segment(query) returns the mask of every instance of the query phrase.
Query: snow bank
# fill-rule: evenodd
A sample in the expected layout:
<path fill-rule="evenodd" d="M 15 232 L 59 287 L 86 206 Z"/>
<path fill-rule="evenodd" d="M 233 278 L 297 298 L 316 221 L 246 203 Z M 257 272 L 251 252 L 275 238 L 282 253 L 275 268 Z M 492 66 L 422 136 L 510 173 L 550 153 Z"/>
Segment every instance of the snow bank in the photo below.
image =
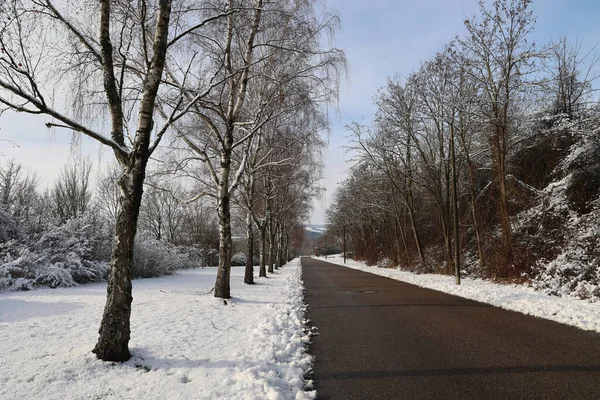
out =
<path fill-rule="evenodd" d="M 361 262 L 348 259 L 345 266 L 341 257 L 337 256 L 326 259 L 318 258 L 321 260 L 333 263 L 402 281 L 419 286 L 486 303 L 499 307 L 551 320 L 580 328 L 586 330 L 600 332 L 600 305 L 582 300 L 557 297 L 538 292 L 531 288 L 520 285 L 502 285 L 478 279 L 463 278 L 460 286 L 455 284 L 453 276 L 430 274 L 419 275 L 397 269 L 370 267 Z"/>
<path fill-rule="evenodd" d="M 304 348 L 309 339 L 304 329 L 304 311 L 300 262 L 295 260 L 266 279 L 259 279 L 256 285 L 243 285 L 243 268 L 233 268 L 232 273 L 232 298 L 227 303 L 208 294 L 214 284 L 216 270 L 212 268 L 183 271 L 168 277 L 134 280 L 131 349 L 134 357 L 126 363 L 108 363 L 97 360 L 91 352 L 97 338 L 97 332 L 105 299 L 105 284 L 92 284 L 76 288 L 43 289 L 32 292 L 0 293 L 0 398 L 57 399 L 132 399 L 147 398 L 180 399 L 313 399 L 316 393 L 303 391 L 304 375 L 313 361 Z"/>

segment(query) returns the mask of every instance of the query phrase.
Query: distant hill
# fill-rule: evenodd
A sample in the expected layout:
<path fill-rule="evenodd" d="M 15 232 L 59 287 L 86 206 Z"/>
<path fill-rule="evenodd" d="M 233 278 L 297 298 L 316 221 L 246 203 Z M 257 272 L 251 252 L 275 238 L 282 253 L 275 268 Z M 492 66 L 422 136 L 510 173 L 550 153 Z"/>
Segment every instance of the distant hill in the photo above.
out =
<path fill-rule="evenodd" d="M 305 234 L 308 238 L 315 239 L 319 238 L 326 230 L 326 226 L 324 225 L 314 224 L 310 224 L 305 226 Z"/>

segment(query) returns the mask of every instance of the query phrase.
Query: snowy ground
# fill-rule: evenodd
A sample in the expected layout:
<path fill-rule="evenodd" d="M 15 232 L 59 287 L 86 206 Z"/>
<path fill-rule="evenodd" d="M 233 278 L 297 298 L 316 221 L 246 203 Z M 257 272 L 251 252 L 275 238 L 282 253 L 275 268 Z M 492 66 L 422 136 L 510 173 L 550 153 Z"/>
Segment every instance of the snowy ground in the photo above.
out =
<path fill-rule="evenodd" d="M 283 399 L 312 399 L 316 393 L 302 391 L 304 374 L 312 359 L 304 350 L 309 337 L 303 332 L 303 306 L 300 261 L 295 260 L 267 279 L 261 279 L 253 286 L 243 285 L 243 268 L 232 268 L 232 298 L 227 304 L 208 293 L 214 285 L 216 269 L 184 271 L 172 276 L 134 281 L 131 349 L 134 357 L 124 364 L 99 362 L 90 351 L 94 346 L 105 300 L 105 284 L 93 284 L 75 288 L 49 289 L 15 293 L 0 293 L 0 399 Z"/>
<path fill-rule="evenodd" d="M 550 296 L 521 285 L 502 285 L 478 279 L 463 278 L 460 286 L 456 285 L 452 276 L 429 274 L 416 274 L 396 269 L 391 269 L 366 266 L 364 263 L 348 259 L 345 266 L 402 281 L 419 286 L 471 299 L 507 309 L 559 322 L 586 330 L 600 332 L 600 303 L 591 303 L 587 301 L 571 298 Z M 341 256 L 329 256 L 327 260 L 322 257 L 318 259 L 338 264 L 344 265 Z"/>

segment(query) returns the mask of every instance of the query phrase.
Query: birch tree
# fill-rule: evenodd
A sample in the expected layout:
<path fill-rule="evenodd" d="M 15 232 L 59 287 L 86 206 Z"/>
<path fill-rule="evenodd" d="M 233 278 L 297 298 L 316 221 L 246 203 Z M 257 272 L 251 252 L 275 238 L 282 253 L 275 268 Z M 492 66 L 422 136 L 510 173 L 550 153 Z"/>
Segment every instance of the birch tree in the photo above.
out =
<path fill-rule="evenodd" d="M 311 82 L 312 97 L 318 96 L 330 102 L 336 92 L 339 68 L 343 61 L 343 53 L 336 49 L 321 49 L 321 38 L 325 32 L 336 30 L 337 16 L 326 13 L 322 20 L 315 18 L 314 2 L 254 0 L 250 7 L 247 2 L 229 0 L 225 6 L 226 19 L 216 25 L 210 40 L 201 41 L 208 60 L 205 66 L 214 77 L 198 87 L 186 86 L 182 79 L 178 82 L 190 98 L 202 96 L 188 121 L 180 126 L 178 133 L 189 147 L 195 159 L 202 162 L 210 179 L 209 188 L 197 197 L 208 195 L 216 199 L 219 221 L 220 238 L 219 249 L 219 264 L 215 289 L 215 297 L 230 298 L 231 230 L 230 203 L 243 176 L 254 141 L 264 125 L 284 112 L 284 108 L 272 108 L 273 102 L 282 102 L 292 84 L 298 77 Z M 296 69 L 291 75 L 286 75 L 291 65 Z M 223 2 L 216 2 L 212 6 L 219 9 Z M 252 91 L 263 93 L 257 96 L 252 95 Z"/>
<path fill-rule="evenodd" d="M 132 296 L 131 277 L 131 260 L 147 164 L 169 127 L 187 112 L 196 99 L 187 99 L 163 83 L 163 73 L 168 59 L 173 60 L 185 39 L 222 14 L 218 13 L 206 19 L 194 8 L 187 8 L 187 4 L 179 3 L 173 8 L 172 0 L 142 0 L 138 2 L 103 0 L 97 2 L 57 3 L 51 0 L 5 0 L 0 6 L 0 102 L 4 107 L 19 112 L 48 116 L 47 127 L 86 136 L 110 148 L 120 166 L 119 194 L 114 243 L 107 288 L 107 300 L 99 332 L 100 336 L 93 352 L 101 359 L 107 361 L 123 361 L 129 359 L 130 320 Z M 176 102 L 163 122 L 155 115 L 157 99 L 164 88 Z M 106 126 L 97 119 L 98 115 L 105 117 Z M 179 60 L 178 65 L 186 65 L 186 60 Z"/>

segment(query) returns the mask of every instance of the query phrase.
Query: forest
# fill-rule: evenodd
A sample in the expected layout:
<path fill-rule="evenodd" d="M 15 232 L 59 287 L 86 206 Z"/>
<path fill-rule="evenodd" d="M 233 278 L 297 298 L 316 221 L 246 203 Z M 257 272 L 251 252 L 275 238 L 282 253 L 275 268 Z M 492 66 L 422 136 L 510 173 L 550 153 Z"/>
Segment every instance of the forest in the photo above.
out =
<path fill-rule="evenodd" d="M 464 21 L 466 33 L 457 37 L 408 76 L 392 76 L 374 96 L 377 112 L 373 124 L 352 123 L 347 126 L 350 138 L 347 150 L 355 159 L 348 177 L 337 189 L 327 215 L 330 241 L 347 242 L 346 250 L 355 258 L 382 267 L 394 266 L 420 273 L 438 273 L 454 275 L 458 284 L 462 276 L 481 277 L 499 282 L 527 284 L 553 295 L 573 296 L 594 301 L 600 298 L 599 232 L 600 212 L 600 174 L 598 130 L 600 126 L 600 105 L 596 96 L 597 60 L 592 50 L 583 50 L 581 41 L 559 36 L 548 43 L 538 45 L 530 38 L 536 22 L 529 0 L 497 1 L 479 3 L 479 14 Z"/>

